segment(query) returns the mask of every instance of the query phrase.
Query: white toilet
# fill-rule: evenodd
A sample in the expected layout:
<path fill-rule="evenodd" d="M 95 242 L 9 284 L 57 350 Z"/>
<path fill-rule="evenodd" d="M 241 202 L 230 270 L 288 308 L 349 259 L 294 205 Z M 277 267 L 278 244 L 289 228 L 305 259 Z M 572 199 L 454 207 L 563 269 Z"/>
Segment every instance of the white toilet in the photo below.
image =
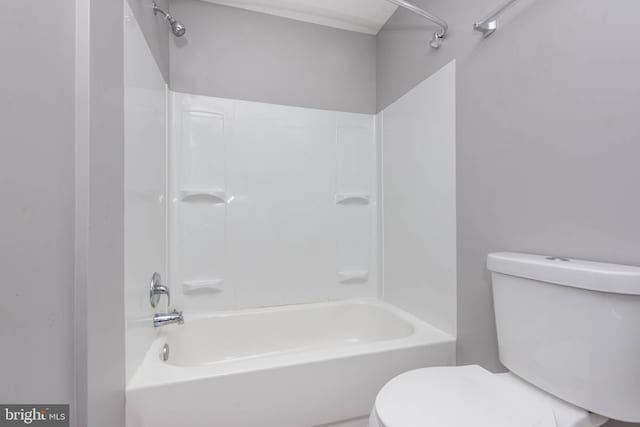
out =
<path fill-rule="evenodd" d="M 488 256 L 488 268 L 492 273 L 493 291 L 500 360 L 511 372 L 502 374 L 493 374 L 478 366 L 425 368 L 402 374 L 388 382 L 378 394 L 370 420 L 370 427 L 593 427 L 603 425 L 609 418 L 630 422 L 640 422 L 640 267 L 635 267 L 514 253 L 495 253 Z"/>

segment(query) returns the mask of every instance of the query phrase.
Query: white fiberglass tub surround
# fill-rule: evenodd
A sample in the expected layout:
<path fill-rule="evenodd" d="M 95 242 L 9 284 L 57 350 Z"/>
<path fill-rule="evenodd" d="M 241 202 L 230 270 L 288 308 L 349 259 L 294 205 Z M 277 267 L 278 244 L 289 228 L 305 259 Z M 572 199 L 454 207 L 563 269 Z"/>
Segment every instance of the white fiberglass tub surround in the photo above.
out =
<path fill-rule="evenodd" d="M 455 364 L 455 341 L 453 337 L 387 304 L 375 301 L 346 301 L 240 311 L 193 318 L 186 317 L 184 325 L 167 328 L 167 333 L 156 340 L 128 387 L 127 396 L 128 427 L 187 425 L 191 427 L 209 426 L 294 427 L 314 426 L 366 417 L 379 389 L 395 375 L 419 367 Z M 160 360 L 160 352 L 165 343 L 170 345 L 170 356 L 167 362 Z"/>

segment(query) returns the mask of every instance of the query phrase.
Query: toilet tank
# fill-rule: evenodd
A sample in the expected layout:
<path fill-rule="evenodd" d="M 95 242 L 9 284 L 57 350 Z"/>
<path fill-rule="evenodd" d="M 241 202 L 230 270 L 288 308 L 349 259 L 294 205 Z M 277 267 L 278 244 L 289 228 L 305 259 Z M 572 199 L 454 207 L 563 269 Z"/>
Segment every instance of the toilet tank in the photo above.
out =
<path fill-rule="evenodd" d="M 500 360 L 510 371 L 543 390 L 582 408 L 609 418 L 630 422 L 640 422 L 640 267 L 600 263 L 570 259 L 514 253 L 493 253 L 488 256 L 487 268 L 491 270 Z"/>

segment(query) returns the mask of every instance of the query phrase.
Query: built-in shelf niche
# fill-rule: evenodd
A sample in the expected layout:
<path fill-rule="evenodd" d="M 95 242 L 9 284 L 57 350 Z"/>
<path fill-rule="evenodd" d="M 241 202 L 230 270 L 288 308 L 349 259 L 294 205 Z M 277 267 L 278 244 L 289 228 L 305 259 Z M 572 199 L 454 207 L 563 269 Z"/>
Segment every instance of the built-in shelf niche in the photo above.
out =
<path fill-rule="evenodd" d="M 355 270 L 353 271 L 344 271 L 338 272 L 338 281 L 343 284 L 356 284 L 367 283 L 369 278 L 369 270 Z"/>
<path fill-rule="evenodd" d="M 336 204 L 346 205 L 350 205 L 354 204 L 359 205 L 368 205 L 371 201 L 371 197 L 369 193 L 339 193 L 335 195 Z"/>
<path fill-rule="evenodd" d="M 208 280 L 198 280 L 188 281 L 184 282 L 182 286 L 184 295 L 187 295 L 206 292 L 211 293 L 219 293 L 223 291 L 223 283 L 224 283 L 222 279 L 212 279 Z"/>
<path fill-rule="evenodd" d="M 227 196 L 225 191 L 220 189 L 182 189 L 179 193 L 181 201 L 187 202 L 191 202 L 201 200 L 209 201 L 209 202 L 217 204 L 223 204 L 227 203 Z"/>

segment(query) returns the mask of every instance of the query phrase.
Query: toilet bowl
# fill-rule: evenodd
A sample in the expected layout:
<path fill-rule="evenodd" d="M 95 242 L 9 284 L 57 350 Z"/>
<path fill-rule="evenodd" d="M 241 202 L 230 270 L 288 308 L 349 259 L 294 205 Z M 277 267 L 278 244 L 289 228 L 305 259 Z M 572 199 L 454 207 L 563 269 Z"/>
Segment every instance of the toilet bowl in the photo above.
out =
<path fill-rule="evenodd" d="M 478 366 L 462 366 L 456 367 L 425 368 L 408 372 L 393 379 L 382 388 L 377 397 L 370 419 L 369 427 L 589 427 L 598 427 L 606 422 L 607 418 L 594 414 L 563 401 L 531 385 L 511 373 L 494 374 Z"/>
<path fill-rule="evenodd" d="M 500 361 L 511 372 L 503 374 L 493 374 L 478 366 L 428 368 L 407 372 L 393 379 L 380 390 L 370 417 L 370 427 L 596 427 L 605 423 L 608 418 L 629 422 L 640 422 L 640 334 L 640 267 L 617 265 L 546 256 L 511 253 L 495 253 L 488 256 L 487 266 L 491 273 Z"/>

